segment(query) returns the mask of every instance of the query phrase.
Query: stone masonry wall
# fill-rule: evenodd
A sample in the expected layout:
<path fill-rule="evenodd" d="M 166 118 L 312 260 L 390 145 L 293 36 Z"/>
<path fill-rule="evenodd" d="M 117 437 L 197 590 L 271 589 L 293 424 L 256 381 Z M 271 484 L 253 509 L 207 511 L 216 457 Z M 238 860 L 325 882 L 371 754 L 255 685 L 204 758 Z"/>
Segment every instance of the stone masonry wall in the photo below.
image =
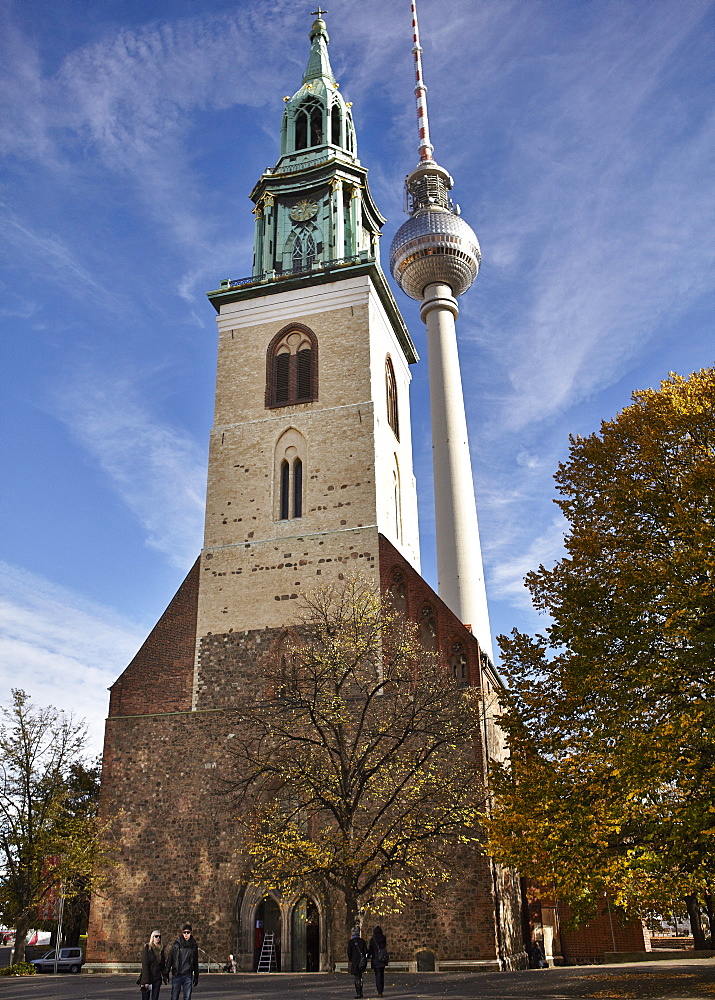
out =
<path fill-rule="evenodd" d="M 113 813 L 112 837 L 117 849 L 116 891 L 108 899 L 93 899 L 88 940 L 88 960 L 96 962 L 135 962 L 151 929 L 160 927 L 165 941 L 171 941 L 182 921 L 191 920 L 199 946 L 217 961 L 230 952 L 241 954 L 237 903 L 241 889 L 238 866 L 239 830 L 225 783 L 230 773 L 230 743 L 235 724 L 231 711 L 209 710 L 107 720 L 102 791 L 102 817 L 108 820 Z M 431 904 L 415 901 L 399 916 L 368 913 L 365 926 L 380 922 L 386 931 L 395 960 L 415 960 L 418 951 L 429 950 L 440 960 L 493 960 L 496 952 L 491 881 L 488 860 L 479 858 L 472 876 L 444 891 L 440 899 Z M 270 636 L 263 631 L 229 639 L 220 654 L 235 678 L 246 674 L 255 651 L 268 648 Z M 323 915 L 330 925 L 326 939 L 333 942 L 334 960 L 343 961 L 344 918 L 339 905 Z M 214 637 L 213 648 L 205 655 L 216 656 L 221 639 Z M 252 957 L 243 953 L 244 971 Z"/>

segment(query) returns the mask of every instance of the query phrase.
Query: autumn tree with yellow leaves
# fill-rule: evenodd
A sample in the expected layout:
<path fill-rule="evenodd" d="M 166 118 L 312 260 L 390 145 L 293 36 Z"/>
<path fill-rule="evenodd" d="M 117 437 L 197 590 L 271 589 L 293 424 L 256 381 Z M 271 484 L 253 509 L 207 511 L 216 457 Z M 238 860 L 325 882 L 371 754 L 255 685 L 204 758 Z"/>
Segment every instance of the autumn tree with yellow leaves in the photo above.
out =
<path fill-rule="evenodd" d="M 424 651 L 412 626 L 393 610 L 370 584 L 357 576 L 304 597 L 302 612 L 293 635 L 255 678 L 255 695 L 245 691 L 231 742 L 229 784 L 238 802 L 244 842 L 244 878 L 259 887 L 288 892 L 310 885 L 318 892 L 335 893 L 344 899 L 348 932 L 363 907 L 388 909 L 402 904 L 413 893 L 426 897 L 454 876 L 456 860 L 481 847 L 476 817 L 482 808 L 483 770 L 473 739 L 478 730 L 479 708 L 475 689 L 460 688 L 434 655 Z"/>
<path fill-rule="evenodd" d="M 487 821 L 491 849 L 498 859 L 547 885 L 583 919 L 593 914 L 607 893 L 611 904 L 634 916 L 649 909 L 664 912 L 675 898 L 686 899 L 698 947 L 706 945 L 698 917 L 701 899 L 712 913 L 715 865 L 715 368 L 682 377 L 672 373 L 659 389 L 634 392 L 633 403 L 589 437 L 571 438 L 570 455 L 555 476 L 561 498 L 556 501 L 567 519 L 566 556 L 551 569 L 541 566 L 525 578 L 536 607 L 551 617 L 544 634 L 533 637 L 516 631 L 500 639 L 509 691 L 503 722 L 511 752 L 511 765 L 494 769 L 494 807 Z"/>

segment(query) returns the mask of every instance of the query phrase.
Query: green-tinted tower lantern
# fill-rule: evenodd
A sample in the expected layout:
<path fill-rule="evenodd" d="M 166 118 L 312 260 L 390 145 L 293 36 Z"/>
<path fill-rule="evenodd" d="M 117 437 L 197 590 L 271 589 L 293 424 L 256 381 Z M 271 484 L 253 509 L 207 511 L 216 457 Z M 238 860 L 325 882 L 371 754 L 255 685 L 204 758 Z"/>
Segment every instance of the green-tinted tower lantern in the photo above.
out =
<path fill-rule="evenodd" d="M 350 103 L 343 98 L 331 67 L 328 54 L 329 35 L 320 8 L 310 30 L 311 50 L 300 89 L 291 97 L 286 97 L 281 129 L 280 158 L 274 167 L 266 170 L 251 193 L 256 217 L 253 274 L 257 277 L 309 271 L 327 262 L 355 257 L 378 258 L 380 230 L 385 221 L 371 197 L 367 182 L 367 171 L 357 158 L 357 143 Z"/>

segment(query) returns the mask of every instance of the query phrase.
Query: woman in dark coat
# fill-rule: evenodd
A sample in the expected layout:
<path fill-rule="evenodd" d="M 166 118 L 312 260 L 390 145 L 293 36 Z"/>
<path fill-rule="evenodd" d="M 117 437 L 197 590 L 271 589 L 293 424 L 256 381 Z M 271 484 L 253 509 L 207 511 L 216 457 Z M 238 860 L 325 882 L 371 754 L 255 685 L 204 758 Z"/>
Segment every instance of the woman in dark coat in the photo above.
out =
<path fill-rule="evenodd" d="M 142 968 L 139 981 L 142 989 L 142 1000 L 158 1000 L 161 984 L 165 974 L 165 959 L 160 932 L 156 930 L 151 933 L 149 941 L 144 947 L 142 953 Z"/>
<path fill-rule="evenodd" d="M 389 957 L 386 946 L 386 938 L 379 924 L 374 929 L 368 948 L 368 956 L 371 960 L 371 964 L 375 974 L 375 980 L 378 997 L 383 996 L 385 968 L 389 961 Z"/>
<path fill-rule="evenodd" d="M 356 998 L 361 998 L 363 995 L 363 989 L 362 976 L 367 960 L 367 946 L 365 941 L 360 935 L 360 929 L 357 925 L 353 930 L 351 939 L 348 944 L 347 955 L 351 974 L 353 975 L 356 994 Z"/>

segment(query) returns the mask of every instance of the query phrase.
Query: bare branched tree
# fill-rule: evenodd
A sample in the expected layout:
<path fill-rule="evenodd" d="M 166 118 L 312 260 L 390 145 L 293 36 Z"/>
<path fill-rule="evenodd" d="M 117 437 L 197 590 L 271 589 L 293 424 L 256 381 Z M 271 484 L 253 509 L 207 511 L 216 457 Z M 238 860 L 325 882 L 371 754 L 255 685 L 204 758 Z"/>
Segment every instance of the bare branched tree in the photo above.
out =
<path fill-rule="evenodd" d="M 481 848 L 476 816 L 483 807 L 482 764 L 476 747 L 479 708 L 476 689 L 460 687 L 436 655 L 423 650 L 415 629 L 359 576 L 306 596 L 294 634 L 280 646 L 252 690 L 244 693 L 230 747 L 229 784 L 236 796 L 243 825 L 245 877 L 255 885 L 287 891 L 306 885 L 336 889 L 345 899 L 347 929 L 353 925 L 361 907 L 398 905 L 414 892 L 424 896 L 454 875 L 456 860 Z"/>

